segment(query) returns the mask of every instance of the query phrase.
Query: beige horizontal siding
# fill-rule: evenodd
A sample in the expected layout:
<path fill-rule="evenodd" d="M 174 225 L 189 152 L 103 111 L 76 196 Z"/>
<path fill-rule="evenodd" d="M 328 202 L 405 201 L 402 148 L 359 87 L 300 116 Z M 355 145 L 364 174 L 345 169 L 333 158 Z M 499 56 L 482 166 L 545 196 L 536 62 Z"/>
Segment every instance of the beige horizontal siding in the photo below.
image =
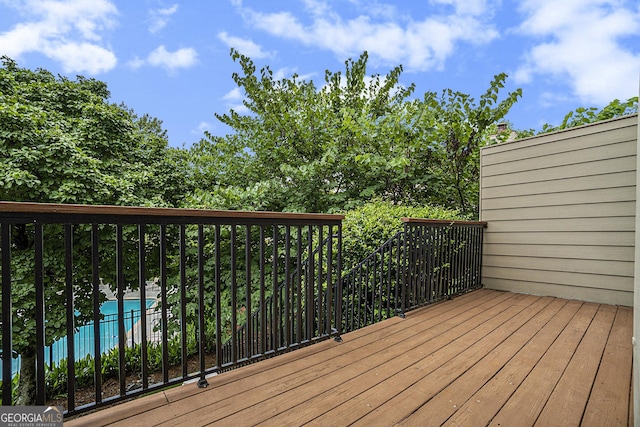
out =
<path fill-rule="evenodd" d="M 635 227 L 635 217 L 600 217 L 596 218 L 560 218 L 493 221 L 493 232 L 579 232 L 590 232 L 593 230 L 598 230 L 598 232 L 611 232 L 628 231 L 633 232 Z"/>
<path fill-rule="evenodd" d="M 530 281 L 520 281 L 508 279 L 495 278 L 491 280 L 491 289 L 545 296 L 554 296 L 560 298 L 573 299 L 577 299 L 585 301 L 596 301 L 603 304 L 608 304 L 628 306 L 633 306 L 633 292 L 596 288 L 591 288 L 576 286 L 562 286 L 555 283 L 534 283 Z"/>
<path fill-rule="evenodd" d="M 527 244 L 504 244 L 496 243 L 494 238 L 492 243 L 485 246 L 484 251 L 484 256 L 498 255 L 507 257 L 512 256 L 518 256 L 525 260 L 531 257 L 544 257 L 555 258 L 564 260 L 569 259 L 580 259 L 589 262 L 596 260 L 606 260 L 603 262 L 616 261 L 633 262 L 635 258 L 635 249 L 631 246 L 605 246 L 571 245 Z"/>
<path fill-rule="evenodd" d="M 481 152 L 481 219 L 489 223 L 485 233 L 483 280 L 485 286 L 491 288 L 617 304 L 632 305 L 633 291 L 635 230 L 637 115 L 551 134 L 484 148 Z"/>
<path fill-rule="evenodd" d="M 510 163 L 517 151 L 526 151 L 527 155 L 519 157 L 529 159 L 551 156 L 560 158 L 564 155 L 593 148 L 600 150 L 604 147 L 636 139 L 634 118 L 619 120 L 616 127 L 608 126 L 591 133 L 585 133 L 588 129 L 566 131 L 560 133 L 540 136 L 491 147 L 495 147 L 491 157 L 486 159 L 485 166 L 494 165 L 502 163 Z M 607 141 L 603 143 L 603 134 Z"/>
<path fill-rule="evenodd" d="M 585 232 L 525 232 L 521 233 L 511 232 L 497 232 L 487 229 L 485 232 L 485 245 L 497 244 L 546 245 L 564 245 L 587 246 L 624 246 L 633 247 L 635 242 L 633 234 L 626 231 L 618 232 L 603 232 L 599 231 Z"/>
<path fill-rule="evenodd" d="M 503 177 L 506 178 L 498 183 L 500 185 L 488 186 L 489 181 L 485 179 L 483 191 L 483 198 L 487 199 L 494 198 L 516 196 L 524 194 L 545 194 L 555 192 L 564 192 L 599 189 L 613 188 L 627 185 L 635 180 L 635 169 L 626 171 L 619 171 L 611 173 L 603 173 L 567 178 L 562 178 L 548 179 L 548 175 L 543 177 L 537 176 L 538 180 L 542 177 L 543 181 L 528 182 L 510 181 L 509 178 L 513 177 L 513 174 Z M 556 171 L 566 174 L 566 170 L 556 168 Z M 591 173 L 598 168 L 590 168 Z"/>
<path fill-rule="evenodd" d="M 596 203 L 587 203 L 570 205 L 564 205 L 560 211 L 556 206 L 542 206 L 518 207 L 507 209 L 502 209 L 484 210 L 483 217 L 485 221 L 514 220 L 527 220 L 533 218 L 540 219 L 555 218 L 578 218 L 588 212 L 589 218 L 611 217 L 613 215 L 618 215 L 635 218 L 635 201 L 624 201 L 622 202 Z"/>
<path fill-rule="evenodd" d="M 586 190 L 567 192 L 556 192 L 544 194 L 524 195 L 491 199 L 491 202 L 482 207 L 488 210 L 510 208 L 556 206 L 560 208 L 565 205 L 586 204 L 620 202 L 633 202 L 635 199 L 635 186 L 628 185 L 624 187 L 608 188 L 592 190 Z"/>
<path fill-rule="evenodd" d="M 495 255 L 486 255 L 484 258 L 484 264 L 483 268 L 492 267 L 532 270 L 584 273 L 606 275 L 633 277 L 634 271 L 634 261 L 623 261 L 583 259 L 582 258 L 574 259 L 559 257 L 541 257 L 506 255 L 507 256 Z"/>
<path fill-rule="evenodd" d="M 635 139 L 631 139 L 626 141 L 614 144 L 609 144 L 598 147 L 593 147 L 586 149 L 578 149 L 553 155 L 549 154 L 544 156 L 528 158 L 521 158 L 506 162 L 490 165 L 486 165 L 486 170 L 487 176 L 502 175 L 521 171 L 525 170 L 534 172 L 555 167 L 565 167 L 569 165 L 589 163 L 605 159 L 609 159 L 622 158 L 630 156 L 635 156 L 635 146 L 628 143 Z"/>
<path fill-rule="evenodd" d="M 553 283 L 561 286 L 565 286 L 608 289 L 633 292 L 633 277 L 629 277 L 597 274 L 593 274 L 578 272 L 569 272 L 546 270 L 523 269 L 500 267 L 483 267 L 483 274 L 487 277 L 495 277 L 520 281 L 529 281 L 535 283 Z"/>
<path fill-rule="evenodd" d="M 567 165 L 562 167 L 539 169 L 535 171 L 522 171 L 501 175 L 491 175 L 485 176 L 483 170 L 483 187 L 492 187 L 525 183 L 545 182 L 552 186 L 554 180 L 569 179 L 571 178 L 606 174 L 620 172 L 635 172 L 635 157 L 625 157 L 621 158 L 605 159 L 588 163 L 583 163 Z M 483 169 L 489 169 L 483 165 Z"/>
<path fill-rule="evenodd" d="M 494 145 L 490 147 L 492 156 L 497 156 L 504 152 L 515 152 L 519 150 L 529 150 L 533 147 L 539 146 L 546 147 L 542 151 L 546 153 L 560 152 L 566 150 L 566 143 L 575 146 L 571 141 L 579 140 L 580 148 L 592 146 L 597 146 L 611 142 L 617 142 L 622 138 L 626 138 L 630 135 L 630 139 L 637 138 L 633 134 L 636 130 L 638 115 L 634 114 L 621 118 L 565 130 L 553 133 L 544 134 L 524 139 Z M 540 152 L 537 151 L 531 151 L 532 157 Z M 487 158 L 487 164 L 491 164 L 492 160 Z M 599 134 L 607 134 L 604 138 Z M 501 157 L 493 157 L 497 160 Z M 506 157 L 514 156 L 511 154 Z"/>

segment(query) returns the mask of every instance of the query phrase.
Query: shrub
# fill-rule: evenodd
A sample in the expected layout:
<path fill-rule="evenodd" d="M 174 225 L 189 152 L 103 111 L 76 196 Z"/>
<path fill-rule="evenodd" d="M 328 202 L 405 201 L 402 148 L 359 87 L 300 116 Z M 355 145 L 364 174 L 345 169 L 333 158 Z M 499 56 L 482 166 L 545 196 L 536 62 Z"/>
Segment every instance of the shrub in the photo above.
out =
<path fill-rule="evenodd" d="M 403 229 L 402 217 L 434 219 L 465 219 L 459 211 L 435 206 L 416 207 L 404 205 L 395 205 L 386 201 L 372 201 L 358 208 L 345 212 L 345 218 L 343 222 L 343 271 L 348 271 L 367 256 L 376 250 L 387 240 Z"/>

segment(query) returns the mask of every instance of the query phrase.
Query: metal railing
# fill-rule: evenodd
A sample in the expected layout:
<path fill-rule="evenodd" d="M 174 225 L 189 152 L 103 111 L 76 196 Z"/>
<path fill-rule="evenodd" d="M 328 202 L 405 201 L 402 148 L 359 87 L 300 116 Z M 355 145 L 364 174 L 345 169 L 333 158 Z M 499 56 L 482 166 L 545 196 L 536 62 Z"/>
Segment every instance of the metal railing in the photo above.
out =
<path fill-rule="evenodd" d="M 206 376 L 253 360 L 341 334 L 341 302 L 341 215 L 242 212 L 101 206 L 58 205 L 0 202 L 0 249 L 2 325 L 2 405 L 12 405 L 12 356 L 20 353 L 23 362 L 34 359 L 36 404 L 44 404 L 47 398 L 45 346 L 61 336 L 73 337 L 78 327 L 93 322 L 94 349 L 91 361 L 93 403 L 78 402 L 76 393 L 82 372 L 76 372 L 74 339 L 67 340 L 65 414 L 69 415 L 192 379 L 202 387 L 207 385 Z M 156 279 L 159 289 L 159 327 L 155 330 L 147 324 L 147 316 L 141 316 L 139 345 L 130 346 L 127 339 L 123 300 L 126 291 L 138 296 L 141 310 L 145 309 L 148 278 Z M 106 356 L 100 343 L 103 294 L 99 288 L 108 285 L 118 300 L 118 342 L 115 351 Z M 109 395 L 103 393 L 104 375 L 115 364 L 116 391 Z M 151 381 L 151 366 L 159 365 L 158 379 Z M 160 343 L 149 342 L 150 333 L 160 333 Z M 229 352 L 222 352 L 223 344 L 229 338 Z M 141 384 L 132 390 L 129 383 L 135 380 Z M 259 322 L 242 324 L 255 317 Z M 244 335 L 233 332 L 244 328 Z M 34 331 L 25 335 L 25 327 Z"/>
<path fill-rule="evenodd" d="M 299 347 L 307 343 L 310 337 L 323 337 L 334 334 L 337 340 L 341 339 L 334 326 L 338 321 L 338 310 L 333 310 L 333 318 L 331 318 L 333 306 L 338 290 L 332 279 L 339 277 L 338 272 L 330 269 L 323 273 L 322 260 L 326 257 L 333 258 L 331 253 L 339 236 L 332 234 L 323 239 L 319 235 L 320 244 L 314 248 L 291 247 L 291 240 L 300 243 L 303 239 L 299 233 L 293 240 L 289 230 L 285 230 L 286 252 L 291 253 L 295 248 L 295 268 L 287 267 L 285 277 L 270 295 L 266 299 L 261 311 L 254 311 L 227 341 L 222 346 L 220 366 L 225 367 L 234 359 L 247 362 L 267 356 Z M 303 288 L 302 284 L 315 274 L 316 269 L 320 275 L 327 274 L 327 281 L 321 280 L 317 283 L 334 283 L 333 286 L 324 286 L 316 292 Z M 323 295 L 324 299 L 323 303 L 319 303 L 318 295 Z M 327 306 L 326 301 L 332 302 Z M 304 251 L 307 255 L 303 259 Z M 325 319 L 320 323 L 318 319 Z M 328 314 L 323 316 L 323 311 Z"/>
<path fill-rule="evenodd" d="M 378 249 L 344 275 L 342 281 L 343 309 L 342 332 L 348 332 L 396 315 L 404 316 L 406 312 L 417 307 L 443 300 L 481 287 L 481 257 L 483 229 L 488 224 L 484 222 L 432 220 L 404 218 L 404 229 L 391 238 Z"/>
<path fill-rule="evenodd" d="M 204 388 L 207 376 L 280 353 L 368 325 L 407 311 L 481 287 L 481 257 L 483 222 L 404 219 L 404 228 L 351 270 L 342 275 L 342 216 L 141 208 L 76 206 L 0 202 L 0 263 L 2 319 L 2 379 L 12 379 L 12 357 L 30 352 L 35 364 L 36 404 L 44 404 L 51 396 L 51 369 L 63 378 L 66 416 L 192 379 Z M 108 289 L 117 302 L 117 315 L 102 315 L 103 290 Z M 56 364 L 44 348 L 61 337 L 66 341 Z M 15 387 L 12 381 L 2 381 L 2 405 L 11 404 Z M 81 361 L 86 348 L 75 343 L 86 331 L 91 353 Z M 137 299 L 139 312 L 124 308 L 124 297 Z M 88 386 L 94 399 L 82 402 L 76 394 L 81 387 L 85 394 Z M 147 309 L 147 298 L 157 299 L 156 308 Z M 116 391 L 105 392 L 107 383 L 116 381 Z"/>

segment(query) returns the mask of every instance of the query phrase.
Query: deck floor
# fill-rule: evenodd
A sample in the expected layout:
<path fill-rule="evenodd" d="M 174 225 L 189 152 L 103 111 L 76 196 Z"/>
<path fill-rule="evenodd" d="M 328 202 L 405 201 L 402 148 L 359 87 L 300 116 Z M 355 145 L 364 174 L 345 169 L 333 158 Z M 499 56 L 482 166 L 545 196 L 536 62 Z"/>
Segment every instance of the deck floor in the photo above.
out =
<path fill-rule="evenodd" d="M 602 426 L 633 425 L 631 386 L 632 352 L 632 308 L 486 290 L 478 290 L 450 301 L 408 312 L 406 319 L 395 318 L 343 335 L 344 342 L 327 341 L 210 378 L 206 390 L 189 384 L 98 411 L 69 421 L 64 425 L 178 426 L 222 425 L 237 426 L 259 425 L 296 426 L 307 424 L 322 426 L 362 425 L 367 426 L 438 426 L 442 425 L 495 426 Z"/>

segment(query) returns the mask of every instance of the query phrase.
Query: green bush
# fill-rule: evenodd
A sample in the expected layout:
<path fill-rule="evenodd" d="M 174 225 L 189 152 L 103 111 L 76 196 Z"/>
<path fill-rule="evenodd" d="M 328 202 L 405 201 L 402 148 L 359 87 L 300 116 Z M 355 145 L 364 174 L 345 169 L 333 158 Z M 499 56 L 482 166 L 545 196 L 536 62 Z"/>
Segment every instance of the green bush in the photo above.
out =
<path fill-rule="evenodd" d="M 348 271 L 354 266 L 377 249 L 390 238 L 403 229 L 402 218 L 408 217 L 414 218 L 458 220 L 466 219 L 459 211 L 435 206 L 416 207 L 403 205 L 396 205 L 386 201 L 372 201 L 358 208 L 345 212 L 345 218 L 343 222 L 343 271 Z"/>

